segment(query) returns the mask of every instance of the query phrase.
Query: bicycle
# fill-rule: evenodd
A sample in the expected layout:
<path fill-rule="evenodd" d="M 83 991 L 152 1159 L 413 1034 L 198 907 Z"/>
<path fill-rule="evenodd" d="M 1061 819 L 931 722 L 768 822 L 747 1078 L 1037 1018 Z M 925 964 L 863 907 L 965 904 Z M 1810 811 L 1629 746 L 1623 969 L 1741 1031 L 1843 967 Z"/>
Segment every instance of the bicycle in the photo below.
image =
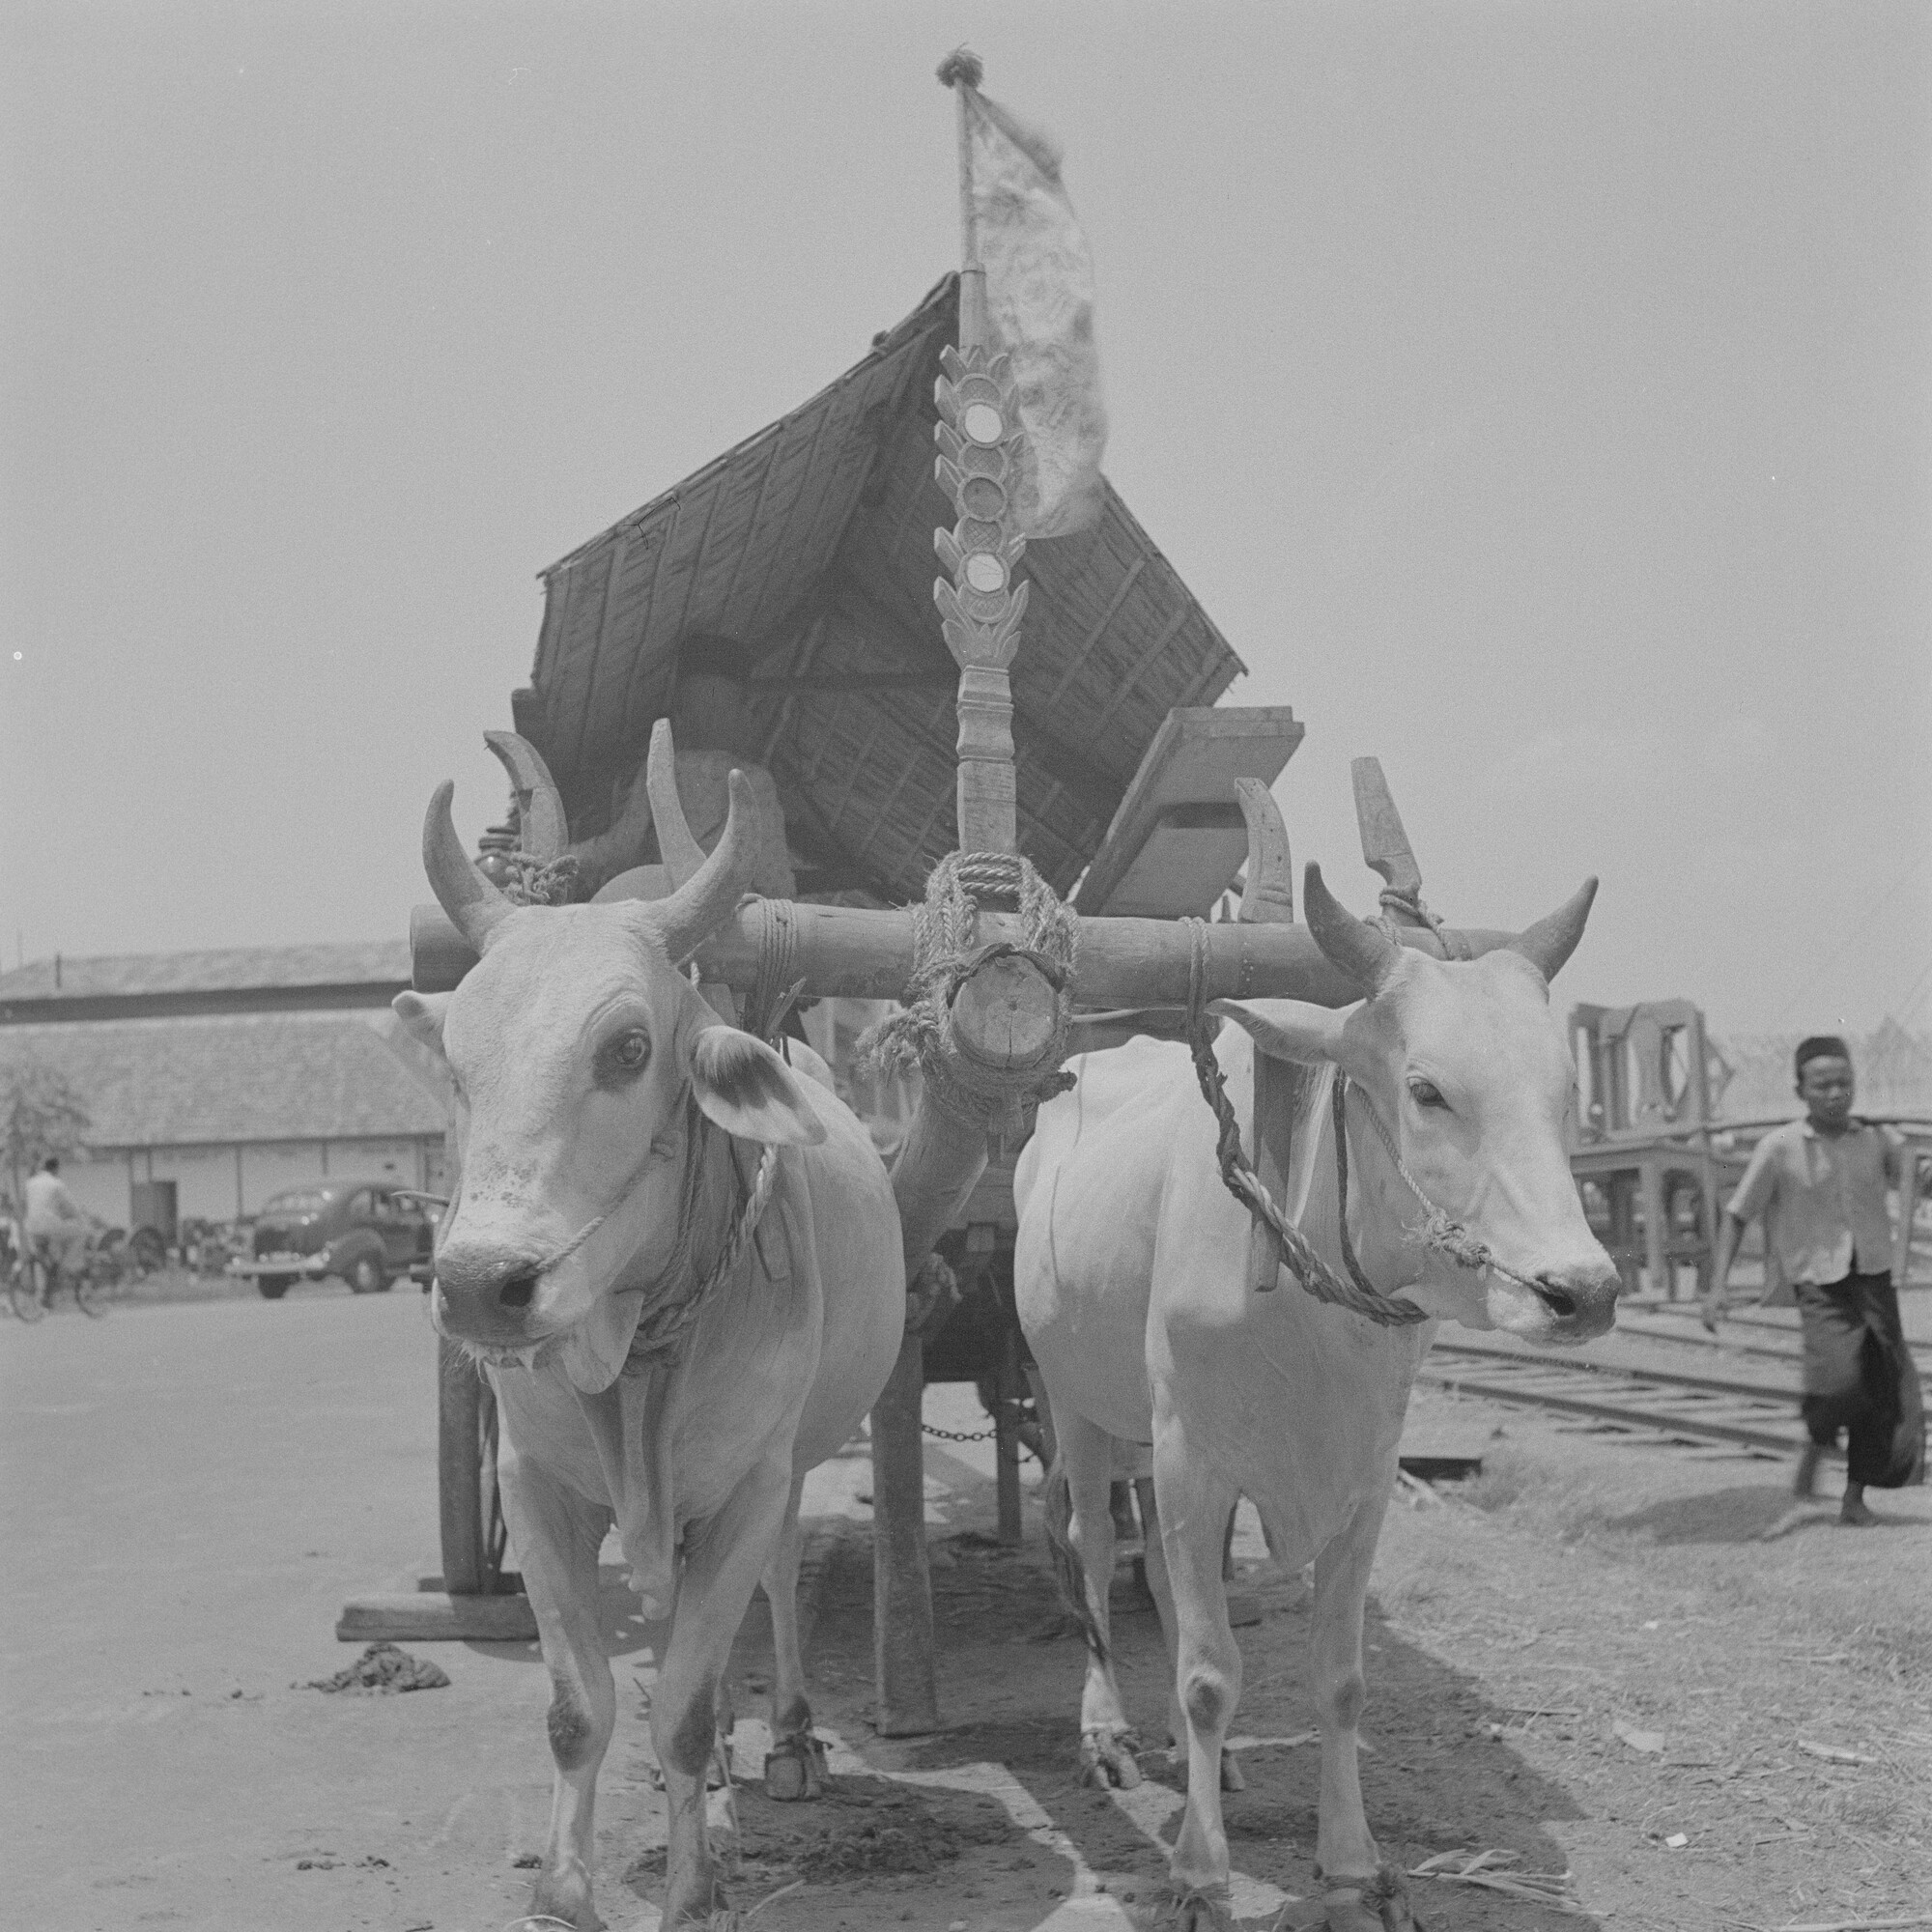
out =
<path fill-rule="evenodd" d="M 43 1236 L 30 1237 L 25 1251 L 15 1256 L 9 1270 L 8 1294 L 14 1316 L 29 1324 L 43 1319 L 63 1283 L 71 1289 L 76 1307 L 93 1320 L 104 1317 L 109 1291 L 120 1273 L 117 1265 L 89 1246 L 78 1268 L 63 1268 L 48 1252 Z"/>

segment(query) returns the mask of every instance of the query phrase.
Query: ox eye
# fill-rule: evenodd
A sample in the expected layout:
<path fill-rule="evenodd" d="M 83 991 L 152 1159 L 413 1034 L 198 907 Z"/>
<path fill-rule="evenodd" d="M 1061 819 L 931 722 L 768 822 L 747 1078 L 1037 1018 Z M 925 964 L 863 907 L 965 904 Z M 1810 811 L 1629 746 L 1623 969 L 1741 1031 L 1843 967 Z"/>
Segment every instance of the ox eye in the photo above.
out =
<path fill-rule="evenodd" d="M 1412 1077 L 1406 1082 L 1410 1097 L 1418 1107 L 1429 1109 L 1446 1109 L 1447 1103 L 1438 1088 L 1432 1082 L 1419 1077 Z"/>
<path fill-rule="evenodd" d="M 633 1029 L 617 1036 L 606 1043 L 599 1053 L 600 1072 L 610 1078 L 624 1079 L 639 1074 L 648 1063 L 652 1044 L 648 1034 L 640 1029 Z"/>

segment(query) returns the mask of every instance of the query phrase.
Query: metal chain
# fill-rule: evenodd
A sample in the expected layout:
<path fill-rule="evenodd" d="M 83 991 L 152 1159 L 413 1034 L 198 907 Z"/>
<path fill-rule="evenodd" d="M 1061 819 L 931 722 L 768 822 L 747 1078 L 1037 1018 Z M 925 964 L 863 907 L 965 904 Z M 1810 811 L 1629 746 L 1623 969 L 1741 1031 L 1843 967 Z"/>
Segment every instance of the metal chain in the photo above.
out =
<path fill-rule="evenodd" d="M 965 1443 L 987 1440 L 997 1435 L 997 1427 L 978 1432 L 953 1432 L 941 1429 L 933 1425 L 922 1423 L 923 1434 L 945 1440 Z"/>

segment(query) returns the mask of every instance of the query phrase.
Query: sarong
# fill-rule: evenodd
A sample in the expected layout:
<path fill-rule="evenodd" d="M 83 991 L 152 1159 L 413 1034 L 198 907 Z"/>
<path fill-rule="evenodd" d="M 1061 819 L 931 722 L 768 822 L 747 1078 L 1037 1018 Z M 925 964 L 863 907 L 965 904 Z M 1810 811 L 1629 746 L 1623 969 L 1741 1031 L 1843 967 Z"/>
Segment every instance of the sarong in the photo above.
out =
<path fill-rule="evenodd" d="M 1833 1284 L 1795 1283 L 1794 1292 L 1803 1323 L 1804 1393 L 1802 1407 L 1810 1440 L 1825 1447 L 1834 1443 L 1841 1428 L 1847 1432 L 1848 1480 L 1866 1487 L 1899 1488 L 1924 1480 L 1924 1417 L 1918 1369 L 1905 1344 L 1895 1292 L 1889 1272 L 1852 1273 Z"/>

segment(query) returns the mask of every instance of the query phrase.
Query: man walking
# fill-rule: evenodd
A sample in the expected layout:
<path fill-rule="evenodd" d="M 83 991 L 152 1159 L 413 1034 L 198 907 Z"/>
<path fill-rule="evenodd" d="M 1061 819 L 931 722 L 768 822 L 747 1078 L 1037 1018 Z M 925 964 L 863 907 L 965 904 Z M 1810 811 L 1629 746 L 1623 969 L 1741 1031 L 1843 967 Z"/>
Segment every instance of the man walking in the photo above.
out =
<path fill-rule="evenodd" d="M 1764 1135 L 1725 1210 L 1703 1321 L 1714 1330 L 1742 1236 L 1752 1217 L 1765 1215 L 1767 1259 L 1775 1254 L 1800 1309 L 1804 1348 L 1804 1420 L 1810 1439 L 1800 1460 L 1793 1490 L 1800 1498 L 1812 1494 L 1819 1463 L 1841 1430 L 1847 1431 L 1848 1479 L 1838 1520 L 1858 1527 L 1877 1520 L 1862 1499 L 1865 1487 L 1895 1488 L 1919 1480 L 1923 1472 L 1923 1425 L 1917 1372 L 1904 1342 L 1897 1300 L 1889 1270 L 1892 1236 L 1885 1190 L 1899 1179 L 1904 1151 L 1894 1135 L 1852 1116 L 1855 1083 L 1849 1049 L 1836 1036 L 1804 1039 L 1795 1055 L 1796 1091 L 1807 1109 L 1805 1117 Z"/>

